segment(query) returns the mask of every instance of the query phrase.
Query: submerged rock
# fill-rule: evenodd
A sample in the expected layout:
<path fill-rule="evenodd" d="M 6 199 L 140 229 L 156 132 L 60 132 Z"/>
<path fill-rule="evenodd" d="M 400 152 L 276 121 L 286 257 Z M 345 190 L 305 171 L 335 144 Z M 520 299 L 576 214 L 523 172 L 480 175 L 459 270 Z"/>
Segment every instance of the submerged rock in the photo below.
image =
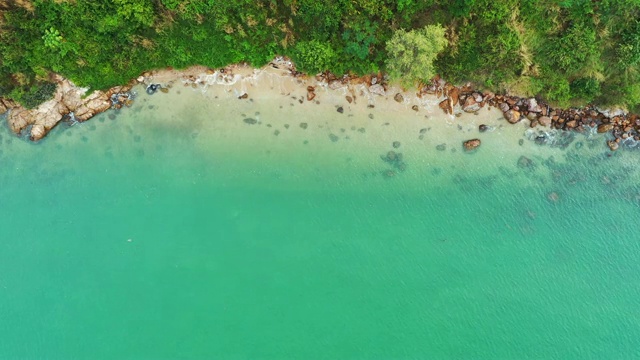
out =
<path fill-rule="evenodd" d="M 476 150 L 481 144 L 481 143 L 480 139 L 471 139 L 464 142 L 463 145 L 465 151 L 470 152 Z"/>
<path fill-rule="evenodd" d="M 242 120 L 244 121 L 243 122 L 247 124 L 254 125 L 252 124 L 257 124 L 257 120 L 253 118 L 246 118 Z"/>
<path fill-rule="evenodd" d="M 532 160 L 527 157 L 523 155 L 519 158 L 517 163 L 518 167 L 525 169 L 532 169 L 534 166 L 534 164 Z"/>
<path fill-rule="evenodd" d="M 400 147 L 401 145 L 402 144 L 398 141 L 394 141 L 392 144 L 393 148 L 397 148 L 396 149 Z"/>

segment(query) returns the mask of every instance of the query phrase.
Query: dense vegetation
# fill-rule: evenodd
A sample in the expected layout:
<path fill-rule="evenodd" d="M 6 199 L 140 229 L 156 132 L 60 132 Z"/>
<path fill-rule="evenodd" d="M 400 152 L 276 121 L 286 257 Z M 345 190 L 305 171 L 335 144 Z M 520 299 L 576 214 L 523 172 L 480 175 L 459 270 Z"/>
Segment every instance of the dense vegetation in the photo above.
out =
<path fill-rule="evenodd" d="M 195 64 L 216 67 L 241 61 L 260 67 L 276 55 L 286 55 L 295 59 L 299 70 L 313 73 L 327 69 L 338 74 L 349 72 L 360 74 L 388 70 L 396 77 L 406 71 L 408 79 L 415 80 L 436 72 L 452 82 L 472 81 L 476 86 L 523 95 L 536 95 L 560 105 L 581 105 L 592 102 L 605 105 L 621 104 L 637 111 L 640 100 L 640 0 L 630 0 L 271 0 L 17 0 L 0 2 L 0 96 L 8 96 L 32 106 L 51 94 L 52 87 L 46 83 L 49 71 L 61 73 L 79 84 L 99 89 L 123 83 L 147 69 L 170 66 L 180 68 Z M 409 53 L 399 48 L 404 41 L 422 42 L 420 60 L 408 68 L 401 58 Z M 426 32 L 440 27 L 445 29 L 446 45 Z"/>

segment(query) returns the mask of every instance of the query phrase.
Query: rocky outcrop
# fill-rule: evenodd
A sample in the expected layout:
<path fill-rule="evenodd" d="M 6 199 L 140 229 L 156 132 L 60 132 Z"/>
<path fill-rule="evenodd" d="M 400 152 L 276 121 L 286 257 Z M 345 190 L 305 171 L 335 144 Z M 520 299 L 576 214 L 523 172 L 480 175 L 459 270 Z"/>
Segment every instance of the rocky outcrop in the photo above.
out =
<path fill-rule="evenodd" d="M 130 90 L 130 86 L 121 86 L 115 87 L 106 92 L 96 91 L 85 97 L 87 89 L 77 87 L 71 81 L 57 76 L 55 80 L 58 85 L 53 98 L 41 104 L 35 109 L 26 109 L 20 106 L 14 107 L 8 117 L 8 123 L 13 132 L 19 134 L 31 125 L 30 134 L 31 140 L 36 141 L 41 139 L 67 115 L 72 113 L 75 121 L 85 121 L 96 115 L 109 109 L 112 105 L 120 103 L 116 100 L 112 100 L 112 95 L 125 94 Z"/>
<path fill-rule="evenodd" d="M 437 76 L 420 88 L 417 95 L 431 94 L 440 97 L 439 107 L 447 114 L 459 113 L 459 109 L 466 112 L 475 112 L 486 105 L 499 109 L 507 122 L 515 124 L 527 119 L 531 128 L 539 126 L 551 129 L 582 132 L 587 130 L 591 131 L 596 129 L 600 133 L 611 133 L 616 141 L 616 145 L 609 147 L 613 150 L 626 144 L 636 144 L 640 139 L 640 116 L 636 114 L 629 114 L 619 109 L 613 110 L 607 110 L 589 106 L 579 109 L 572 108 L 566 109 L 555 109 L 535 98 L 523 98 L 507 95 L 497 95 L 490 92 L 481 93 L 473 90 L 470 84 L 458 87 L 444 81 Z M 626 142 L 620 140 L 633 139 Z"/>
<path fill-rule="evenodd" d="M 13 108 L 18 106 L 19 105 L 12 100 L 8 99 L 0 98 L 0 115 L 4 114 L 5 113 L 9 110 Z"/>

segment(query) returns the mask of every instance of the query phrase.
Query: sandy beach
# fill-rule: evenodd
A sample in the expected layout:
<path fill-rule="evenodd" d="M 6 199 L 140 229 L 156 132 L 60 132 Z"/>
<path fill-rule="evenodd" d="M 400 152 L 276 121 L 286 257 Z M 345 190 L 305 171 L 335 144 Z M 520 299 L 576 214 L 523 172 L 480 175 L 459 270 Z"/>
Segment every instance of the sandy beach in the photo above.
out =
<path fill-rule="evenodd" d="M 121 113 L 136 112 L 138 126 L 163 129 L 170 128 L 174 138 L 166 141 L 191 142 L 205 156 L 214 155 L 222 162 L 240 162 L 260 172 L 274 171 L 272 159 L 280 159 L 279 166 L 297 168 L 304 163 L 315 163 L 318 178 L 339 180 L 340 174 L 358 172 L 367 178 L 416 180 L 426 172 L 465 172 L 472 176 L 490 176 L 496 174 L 512 174 L 515 181 L 522 176 L 522 155 L 539 165 L 550 158 L 559 163 L 567 161 L 566 152 L 579 150 L 581 156 L 597 156 L 607 151 L 603 135 L 575 134 L 576 140 L 566 149 L 539 145 L 526 136 L 530 126 L 524 121 L 514 125 L 507 123 L 499 109 L 485 107 L 475 113 L 465 113 L 458 108 L 453 115 L 444 114 L 437 104 L 442 100 L 434 95 L 418 96 L 413 92 L 390 86 L 384 95 L 370 93 L 365 84 L 349 84 L 332 90 L 328 84 L 309 77 L 293 77 L 287 69 L 277 69 L 271 66 L 261 69 L 236 66 L 223 72 L 196 67 L 184 71 L 164 70 L 150 73 L 144 82 L 148 84 L 160 84 L 169 91 L 148 96 L 142 84 L 132 89 L 139 94 L 132 108 L 124 108 Z M 475 151 L 465 152 L 462 142 L 476 138 L 483 143 Z M 549 180 L 550 172 L 538 165 L 536 176 L 542 181 Z M 402 167 L 387 159 L 390 150 L 401 156 Z M 315 88 L 315 97 L 311 102 L 306 98 L 309 85 Z M 481 123 L 489 128 L 485 133 L 478 130 Z M 162 117 L 152 117 L 155 111 L 162 113 Z M 115 131 L 110 136 L 125 136 Z M 402 101 L 393 98 L 402 93 Z M 521 180 L 531 182 L 525 175 Z"/>

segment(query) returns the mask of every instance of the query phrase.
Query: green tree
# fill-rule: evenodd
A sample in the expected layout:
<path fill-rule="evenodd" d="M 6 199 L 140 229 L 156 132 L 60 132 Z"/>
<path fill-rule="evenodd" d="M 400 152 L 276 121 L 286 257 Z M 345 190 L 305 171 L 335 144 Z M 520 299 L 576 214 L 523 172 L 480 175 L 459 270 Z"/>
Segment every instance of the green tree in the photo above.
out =
<path fill-rule="evenodd" d="M 413 85 L 418 81 L 427 81 L 435 75 L 435 68 L 433 63 L 438 54 L 447 46 L 447 41 L 445 37 L 445 29 L 439 25 L 429 25 L 422 29 L 407 31 L 401 29 L 396 31 L 391 38 L 386 44 L 386 49 L 388 53 L 387 69 L 392 78 L 401 79 L 404 85 L 408 86 Z"/>
<path fill-rule="evenodd" d="M 333 68 L 335 65 L 337 55 L 329 43 L 322 42 L 315 40 L 298 42 L 295 47 L 295 51 L 293 57 L 299 69 L 306 72 L 312 72 L 312 73 L 324 71 Z"/>

